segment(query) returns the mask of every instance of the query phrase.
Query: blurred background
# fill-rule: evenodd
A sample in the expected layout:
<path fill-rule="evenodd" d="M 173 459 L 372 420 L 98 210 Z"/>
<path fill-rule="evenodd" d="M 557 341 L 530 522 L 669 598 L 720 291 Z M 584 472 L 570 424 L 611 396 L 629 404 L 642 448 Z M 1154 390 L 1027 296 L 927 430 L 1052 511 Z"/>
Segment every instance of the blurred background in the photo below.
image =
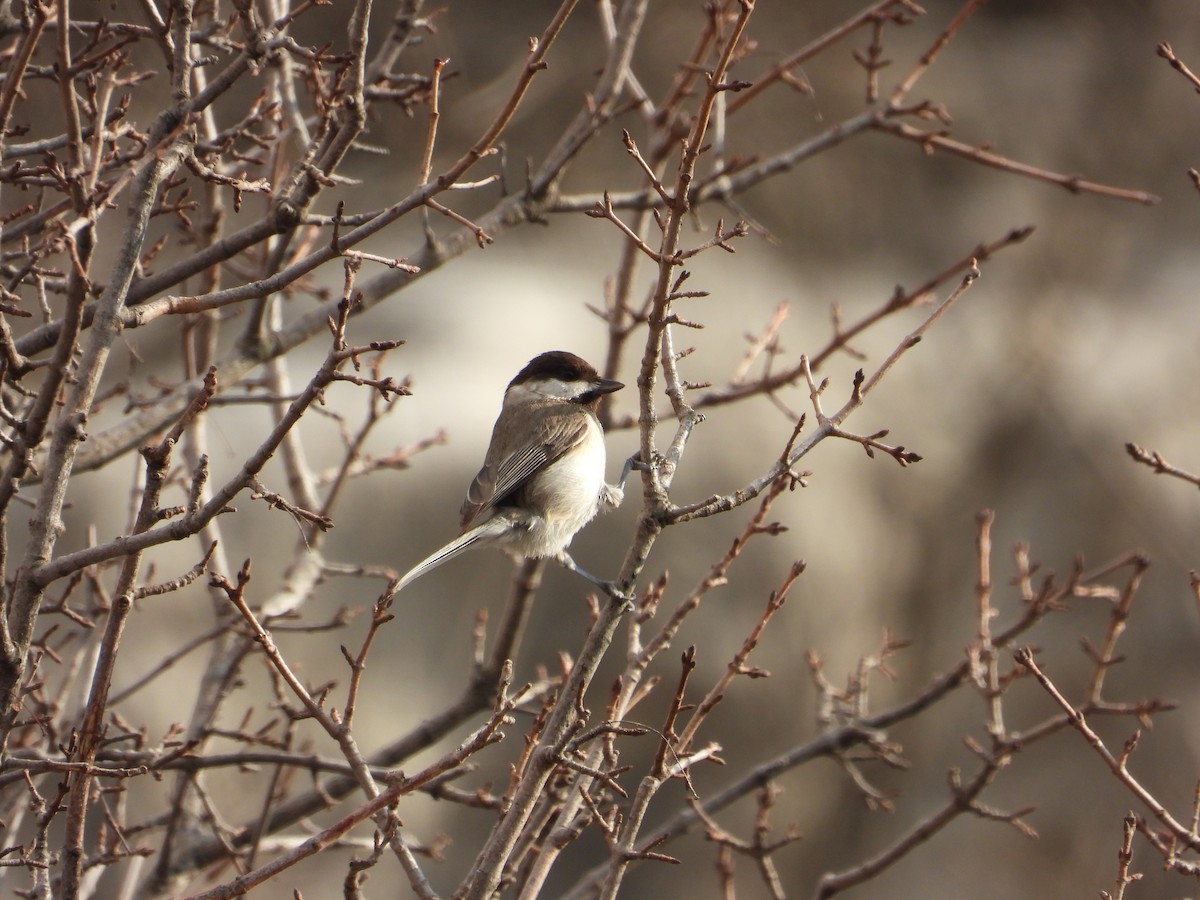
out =
<path fill-rule="evenodd" d="M 740 644 L 794 558 L 809 566 L 752 660 L 773 678 L 738 682 L 709 725 L 728 765 L 695 772 L 700 797 L 814 734 L 816 700 L 803 653 L 818 650 L 838 683 L 891 632 L 912 642 L 871 692 L 874 710 L 905 698 L 958 661 L 974 634 L 976 512 L 995 509 L 993 568 L 1000 627 L 1020 615 L 1019 598 L 1007 587 L 1013 546 L 1024 539 L 1044 571 L 1067 575 L 1078 553 L 1092 566 L 1137 548 L 1152 560 L 1122 646 L 1128 660 L 1108 674 L 1110 699 L 1171 698 L 1180 708 L 1156 717 L 1131 763 L 1135 774 L 1185 821 L 1199 774 L 1200 623 L 1187 572 L 1200 566 L 1197 490 L 1132 463 L 1122 445 L 1134 440 L 1190 471 L 1200 471 L 1200 319 L 1196 310 L 1200 201 L 1186 171 L 1200 162 L 1200 96 L 1154 52 L 1160 40 L 1200 68 L 1200 9 L 1189 0 L 1138 3 L 1012 2 L 988 3 L 949 45 L 910 97 L 946 104 L 954 137 L 1035 166 L 1160 196 L 1155 207 L 1078 194 L 868 132 L 754 188 L 737 201 L 766 232 L 693 260 L 690 287 L 711 292 L 679 312 L 707 327 L 675 338 L 698 349 L 681 366 L 688 381 L 723 383 L 781 302 L 791 310 L 779 336 L 787 363 L 828 343 L 832 305 L 851 323 L 1012 228 L 1034 225 L 1034 235 L 986 263 L 980 280 L 846 425 L 863 434 L 880 429 L 925 459 L 906 469 L 849 443 L 826 441 L 802 464 L 813 476 L 772 510 L 788 532 L 754 544 L 657 666 L 672 681 L 681 649 L 700 646 L 694 689 L 704 691 Z M 606 352 L 606 327 L 587 307 L 601 305 L 624 238 L 606 221 L 555 214 L 445 265 L 355 321 L 358 336 L 405 338 L 388 367 L 413 385 L 368 449 L 380 456 L 446 429 L 448 442 L 417 457 L 409 471 L 379 472 L 351 484 L 325 551 L 333 561 L 407 568 L 456 533 L 458 504 L 481 459 L 506 381 L 538 351 L 565 348 L 600 364 Z M 1095 896 L 1115 879 L 1123 813 L 1137 806 L 1075 733 L 1064 732 L 1022 753 L 983 798 L 1004 811 L 1030 806 L 1036 842 L 1003 824 L 965 817 L 850 897 L 910 898 Z M 963 690 L 936 712 L 894 730 L 909 770 L 866 769 L 873 784 L 895 794 L 893 812 L 872 811 L 836 764 L 822 760 L 784 776 L 773 822 L 804 834 L 776 857 L 789 896 L 807 896 L 819 875 L 870 857 L 946 801 L 949 768 L 975 769 L 962 737 L 984 738 L 982 698 Z M 429 575 L 403 594 L 364 685 L 358 738 L 369 750 L 414 727 L 459 693 L 471 660 L 470 632 L 477 610 L 501 611 L 510 567 L 500 554 L 482 553 Z M 451 2 L 407 62 L 417 72 L 450 58 L 435 172 L 469 146 L 511 87 L 531 35 L 541 33 L 556 4 L 530 0 L 506 5 Z M 849 53 L 868 41 L 865 31 L 803 67 L 813 97 L 778 86 L 730 124 L 729 152 L 772 154 L 862 110 L 865 77 Z M 672 495 L 681 504 L 745 485 L 779 456 L 793 422 L 762 398 L 712 410 L 694 435 Z M 603 56 L 595 9 L 581 4 L 506 135 L 506 178 L 517 185 L 575 114 Z M 407 193 L 415 182 L 426 121 L 396 114 L 371 121 L 369 140 L 392 150 L 354 162 L 361 185 L 340 191 L 349 211 L 371 209 Z M 669 530 L 655 546 L 642 583 L 670 571 L 666 610 L 699 580 L 752 513 L 748 509 Z M 577 648 L 589 622 L 581 586 L 570 575 L 549 570 L 517 671 L 518 682 Z M 843 20 L 858 3 L 759 4 L 750 27 L 756 46 L 734 73 L 747 80 Z M 488 814 L 415 799 L 400 811 L 413 836 L 455 840 L 426 871 L 440 891 L 456 885 L 491 821 Z M 1102 600 L 1079 600 L 1036 632 L 1047 673 L 1076 697 L 1091 671 L 1079 638 L 1101 639 L 1109 608 Z M 700 4 L 653 4 L 633 69 L 653 98 L 660 95 L 702 21 Z M 623 896 L 716 896 L 715 847 L 695 834 L 664 849 L 688 865 L 636 867 Z M 298 538 L 282 514 L 251 503 L 223 523 L 233 565 L 252 548 L 265 593 Z M 632 190 L 642 182 L 613 129 L 577 160 L 562 189 L 566 194 Z M 581 566 L 610 578 L 619 570 L 638 509 L 636 483 L 624 507 L 593 524 L 571 548 Z M 853 343 L 868 361 L 839 356 L 828 364 L 827 409 L 839 406 L 859 365 L 870 371 L 925 315 L 918 309 L 889 319 Z M 925 18 L 885 33 L 884 95 L 959 10 L 960 3 L 930 0 Z M 226 406 L 210 414 L 215 469 L 236 467 L 266 429 L 264 413 Z M 145 603 L 126 640 L 174 644 L 210 619 L 206 604 Z M 346 677 L 336 643 L 356 646 L 361 619 L 346 634 L 295 636 L 283 644 L 312 683 Z M 65 548 L 84 539 L 83 522 L 120 523 L 111 471 L 85 476 Z M 1127 897 L 1182 897 L 1194 890 L 1139 842 L 1133 868 L 1146 874 Z M 337 609 L 370 607 L 377 584 L 339 579 L 323 584 L 305 616 L 320 621 Z M 548 896 L 606 857 L 600 838 L 587 834 L 557 869 Z M 1011 692 L 1009 726 L 1023 728 L 1053 713 L 1032 681 Z M 304 429 L 317 470 L 340 457 L 338 427 L 315 416 Z M 421 243 L 413 216 L 365 248 L 384 255 L 413 255 Z M 178 698 L 144 691 L 138 712 L 153 732 L 179 717 Z M 306 897 L 336 893 L 342 873 L 319 859 L 304 870 Z M 618 376 L 632 387 L 616 396 L 615 416 L 636 415 L 636 338 Z M 632 429 L 609 433 L 610 478 L 637 443 Z M 351 422 L 366 408 L 363 394 L 336 388 L 328 403 Z M 718 816 L 729 830 L 748 835 L 755 811 L 751 798 Z M 648 831 L 686 802 L 681 787 L 667 789 L 652 808 Z M 453 196 L 458 210 L 474 216 L 497 201 L 488 189 Z M 708 205 L 685 243 L 700 243 L 728 210 Z M 768 896 L 745 860 L 736 881 L 740 897 Z M 462 782 L 503 781 L 517 735 L 494 766 Z M 143 358 L 166 352 L 150 329 L 127 340 Z M 337 25 L 338 8 L 302 23 L 298 40 Z M 1115 749 L 1135 725 L 1118 719 L 1096 725 Z M 191 547 L 162 550 L 164 572 L 195 561 Z M 325 353 L 319 339 L 294 368 L 297 384 Z M 795 412 L 808 410 L 806 389 L 780 392 Z M 254 895 L 290 897 L 293 877 Z M 657 726 L 665 697 L 638 711 Z M 266 690 L 253 665 L 244 691 Z M 643 124 L 631 114 L 620 121 L 638 139 Z M 597 709 L 615 668 L 596 681 Z M 328 288 L 340 290 L 341 270 L 328 270 Z M 264 480 L 281 491 L 278 469 Z"/>

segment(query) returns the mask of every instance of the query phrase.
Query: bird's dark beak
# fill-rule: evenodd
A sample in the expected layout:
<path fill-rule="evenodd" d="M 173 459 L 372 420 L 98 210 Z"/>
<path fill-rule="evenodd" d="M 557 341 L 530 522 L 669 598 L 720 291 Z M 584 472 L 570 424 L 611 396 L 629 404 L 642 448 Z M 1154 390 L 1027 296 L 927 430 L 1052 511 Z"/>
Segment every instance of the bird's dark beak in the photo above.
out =
<path fill-rule="evenodd" d="M 616 380 L 597 378 L 591 385 L 589 389 L 578 398 L 577 402 L 586 405 L 598 404 L 602 396 L 624 388 L 624 384 Z"/>

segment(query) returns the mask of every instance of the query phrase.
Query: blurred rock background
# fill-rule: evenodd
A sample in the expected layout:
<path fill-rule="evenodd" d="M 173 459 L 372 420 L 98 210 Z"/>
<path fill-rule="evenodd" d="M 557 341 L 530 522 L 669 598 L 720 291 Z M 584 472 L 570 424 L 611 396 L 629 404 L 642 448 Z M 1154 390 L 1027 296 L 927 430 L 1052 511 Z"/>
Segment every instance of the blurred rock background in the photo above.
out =
<path fill-rule="evenodd" d="M 958 661 L 974 633 L 975 513 L 996 510 L 994 571 L 1001 625 L 1020 613 L 1016 595 L 1005 587 L 1014 543 L 1026 539 L 1045 570 L 1067 574 L 1077 553 L 1094 565 L 1138 547 L 1152 559 L 1123 647 L 1129 659 L 1110 673 L 1110 695 L 1126 701 L 1153 695 L 1178 701 L 1179 710 L 1157 716 L 1131 763 L 1135 773 L 1185 820 L 1198 775 L 1200 629 L 1187 571 L 1200 567 L 1197 491 L 1132 463 L 1122 445 L 1135 440 L 1190 471 L 1200 470 L 1200 327 L 1197 306 L 1200 200 L 1186 173 L 1200 162 L 1200 96 L 1154 52 L 1160 40 L 1200 67 L 1200 10 L 1184 0 L 1100 4 L 991 2 L 966 25 L 913 93 L 948 106 L 955 137 L 1035 166 L 1159 195 L 1154 207 L 1077 194 L 870 132 L 764 183 L 737 201 L 769 234 L 696 259 L 690 286 L 712 293 L 682 312 L 707 327 L 676 338 L 698 350 L 682 364 L 686 379 L 722 383 L 780 302 L 791 308 L 780 339 L 790 361 L 827 343 L 833 304 L 850 323 L 988 241 L 1030 224 L 1034 235 L 985 264 L 981 279 L 847 425 L 862 434 L 883 428 L 925 460 L 906 469 L 848 443 L 826 441 L 804 463 L 810 484 L 774 507 L 788 532 L 752 548 L 675 646 L 702 645 L 696 684 L 706 686 L 740 644 L 793 558 L 810 565 L 752 661 L 773 672 L 768 682 L 738 682 L 714 721 L 728 766 L 695 773 L 699 796 L 814 734 L 814 693 L 803 655 L 816 648 L 836 682 L 879 647 L 885 627 L 911 643 L 871 694 L 876 709 L 903 698 Z M 607 335 L 587 305 L 600 305 L 623 239 L 608 222 L 555 214 L 545 226 L 525 226 L 429 275 L 363 317 L 359 330 L 409 342 L 390 361 L 413 385 L 369 450 L 379 456 L 446 428 L 448 443 L 418 456 L 408 471 L 377 473 L 350 486 L 325 554 L 336 561 L 406 568 L 455 533 L 461 493 L 478 467 L 505 383 L 537 351 L 562 347 L 599 362 Z M 983 799 L 1005 811 L 1034 805 L 1035 842 L 1002 824 L 965 818 L 850 897 L 913 898 L 1093 897 L 1113 884 L 1123 813 L 1137 806 L 1075 733 L 1065 732 L 1019 756 Z M 973 766 L 962 736 L 982 737 L 983 701 L 963 692 L 938 712 L 894 731 L 911 769 L 868 772 L 873 784 L 896 793 L 893 812 L 869 811 L 857 787 L 826 760 L 783 777 L 774 823 L 796 823 L 805 837 L 776 855 L 789 896 L 806 896 L 819 875 L 872 855 L 945 800 L 947 769 Z M 403 595 L 364 686 L 359 740 L 369 749 L 418 724 L 458 691 L 468 669 L 475 612 L 502 608 L 510 564 L 486 552 L 427 577 Z M 540 32 L 556 4 L 451 2 L 410 60 L 449 57 L 439 144 L 448 160 L 472 141 L 510 87 L 531 35 Z M 865 79 L 849 52 L 867 41 L 863 33 L 804 67 L 813 97 L 777 87 L 728 131 L 731 153 L 771 153 L 861 110 Z M 792 422 L 763 399 L 713 411 L 695 434 L 673 493 L 678 503 L 728 491 L 750 480 L 780 453 Z M 506 178 L 516 185 L 574 114 L 601 58 L 595 9 L 580 6 L 508 133 Z M 356 162 L 361 185 L 341 191 L 349 210 L 369 210 L 406 193 L 414 183 L 426 122 L 397 115 L 371 122 L 369 140 L 392 149 Z M 758 4 L 751 31 L 758 45 L 734 72 L 747 79 L 841 21 L 857 4 Z M 589 621 L 578 582 L 549 571 L 516 680 L 577 646 Z M 749 516 L 747 510 L 669 531 L 654 548 L 645 578 L 670 570 L 676 592 L 695 584 Z M 413 835 L 456 839 L 427 870 L 439 890 L 455 885 L 491 821 L 487 814 L 429 802 L 400 810 Z M 700 4 L 654 4 L 633 69 L 657 97 L 698 27 Z M 1090 669 L 1077 640 L 1101 637 L 1108 606 L 1083 599 L 1038 634 L 1048 674 L 1078 692 Z M 623 896 L 715 896 L 714 847 L 694 835 L 665 849 L 688 865 L 637 867 Z M 223 523 L 230 540 L 253 546 L 256 570 L 276 572 L 297 538 L 284 514 L 249 506 Z M 959 9 L 957 1 L 929 0 L 925 18 L 885 33 L 885 94 Z M 634 492 L 625 507 L 592 525 L 572 547 L 581 566 L 608 576 L 619 569 L 638 505 Z M 563 191 L 632 190 L 641 179 L 613 133 L 576 162 Z M 206 604 L 145 603 L 126 640 L 174 644 L 209 620 Z M 869 359 L 834 358 L 827 405 L 847 395 L 854 368 L 877 364 L 922 316 L 917 310 L 889 320 L 854 343 Z M 228 406 L 211 413 L 215 466 L 235 466 L 266 428 L 262 414 Z M 286 641 L 311 682 L 345 677 L 337 643 L 355 646 L 363 625 Z M 69 540 L 83 542 L 82 522 L 104 522 L 126 503 L 111 472 L 85 476 Z M 1127 897 L 1184 897 L 1192 889 L 1140 844 L 1133 868 L 1146 874 Z M 333 579 L 307 610 L 311 620 L 371 604 L 376 584 Z M 550 884 L 554 893 L 605 856 L 599 837 L 585 836 Z M 341 448 L 335 426 L 315 418 L 305 426 L 316 467 L 334 463 Z M 1012 692 L 1015 728 L 1050 715 L 1049 703 L 1032 682 Z M 366 249 L 405 257 L 420 247 L 420 229 L 406 220 Z M 179 717 L 179 697 L 145 694 L 143 714 L 154 730 Z M 334 895 L 342 875 L 315 861 L 305 897 Z M 636 358 L 628 356 L 615 413 L 635 415 Z M 330 408 L 355 422 L 365 401 L 347 389 L 330 391 Z M 633 430 L 609 434 L 612 475 L 637 442 Z M 337 5 L 300 24 L 298 40 L 337 25 Z M 753 804 L 745 801 L 719 818 L 743 834 L 752 826 Z M 466 215 L 492 206 L 489 189 L 454 196 Z M 1134 724 L 1124 720 L 1096 724 L 1112 748 L 1121 745 Z M 127 341 L 144 358 L 174 351 L 134 332 Z M 685 800 L 681 787 L 662 794 L 649 827 Z M 738 896 L 767 896 L 743 861 Z M 162 550 L 164 570 L 192 557 L 191 547 Z M 703 240 L 721 213 L 710 204 L 698 216 Z M 808 409 L 805 389 L 781 392 L 794 411 Z M 642 711 L 643 721 L 660 722 L 662 698 Z M 292 896 L 282 882 L 254 896 Z"/>

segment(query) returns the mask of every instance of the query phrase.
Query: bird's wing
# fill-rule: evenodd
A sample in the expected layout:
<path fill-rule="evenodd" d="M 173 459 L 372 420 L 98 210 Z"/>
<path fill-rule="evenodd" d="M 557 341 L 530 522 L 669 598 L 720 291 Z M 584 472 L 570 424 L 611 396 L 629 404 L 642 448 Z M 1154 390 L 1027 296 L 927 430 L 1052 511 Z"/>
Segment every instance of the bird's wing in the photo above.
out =
<path fill-rule="evenodd" d="M 470 485 L 461 512 L 462 526 L 465 530 L 482 515 L 501 504 L 537 474 L 584 440 L 588 431 L 587 418 L 579 415 L 579 408 L 572 404 L 554 404 L 539 412 L 525 442 L 505 456 L 503 448 L 497 448 L 494 438 L 483 466 Z M 496 432 L 501 430 L 504 413 L 496 424 Z"/>

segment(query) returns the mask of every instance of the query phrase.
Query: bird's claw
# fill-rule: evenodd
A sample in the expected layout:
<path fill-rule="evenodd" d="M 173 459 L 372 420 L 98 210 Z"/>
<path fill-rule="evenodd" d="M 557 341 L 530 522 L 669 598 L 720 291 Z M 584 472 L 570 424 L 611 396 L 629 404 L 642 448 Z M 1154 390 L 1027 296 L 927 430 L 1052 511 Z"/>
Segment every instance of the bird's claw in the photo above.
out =
<path fill-rule="evenodd" d="M 628 457 L 624 464 L 619 482 L 616 486 L 618 490 L 623 490 L 630 473 L 635 470 L 640 471 L 647 471 L 653 468 L 652 464 L 643 462 L 640 458 L 640 451 L 638 451 Z"/>
<path fill-rule="evenodd" d="M 620 603 L 622 607 L 622 612 L 632 612 L 634 608 L 634 596 L 621 590 L 615 582 L 609 581 L 604 581 L 597 585 L 612 599 Z"/>

